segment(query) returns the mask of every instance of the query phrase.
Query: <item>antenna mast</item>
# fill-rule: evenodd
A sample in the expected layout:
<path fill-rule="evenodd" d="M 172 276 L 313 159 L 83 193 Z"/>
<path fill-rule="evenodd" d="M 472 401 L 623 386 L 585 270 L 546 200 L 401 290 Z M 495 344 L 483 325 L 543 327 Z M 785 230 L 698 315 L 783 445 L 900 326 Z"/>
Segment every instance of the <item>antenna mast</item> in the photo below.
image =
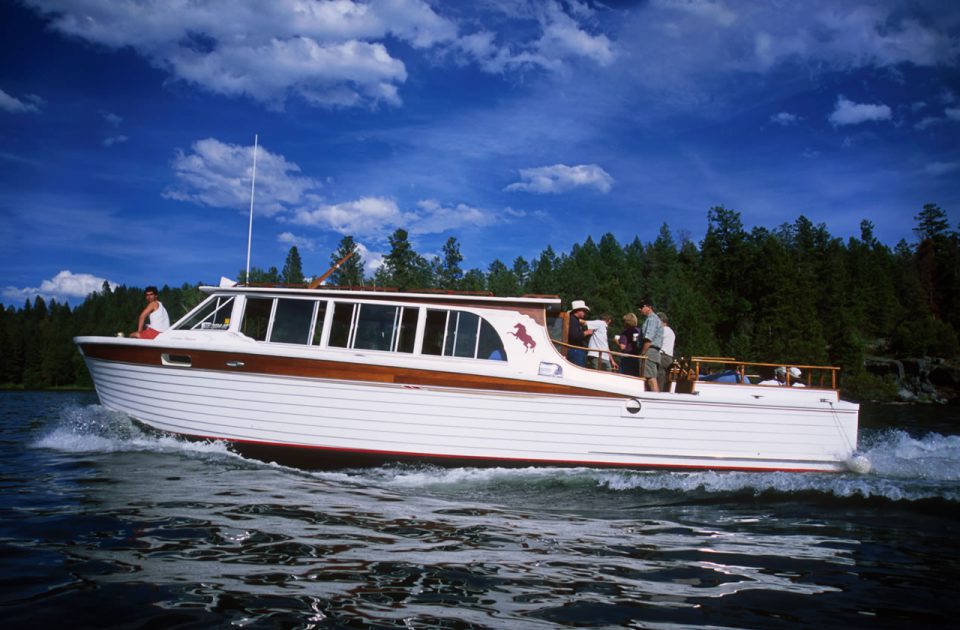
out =
<path fill-rule="evenodd" d="M 256 172 L 256 165 L 258 142 L 258 134 L 255 134 L 255 142 L 253 154 L 253 165 L 250 200 L 247 255 L 246 262 L 246 284 L 250 285 L 250 262 L 251 252 L 252 230 L 253 214 L 254 196 Z"/>

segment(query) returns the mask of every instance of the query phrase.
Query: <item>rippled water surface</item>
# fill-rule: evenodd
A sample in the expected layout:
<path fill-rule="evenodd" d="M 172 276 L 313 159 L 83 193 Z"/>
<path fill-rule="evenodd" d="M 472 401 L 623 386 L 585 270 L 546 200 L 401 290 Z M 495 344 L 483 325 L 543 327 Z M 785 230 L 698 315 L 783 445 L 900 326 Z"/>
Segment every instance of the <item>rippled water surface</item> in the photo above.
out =
<path fill-rule="evenodd" d="M 860 448 L 875 464 L 868 475 L 605 471 L 593 469 L 451 469 L 392 467 L 335 472 L 308 472 L 241 458 L 219 444 L 190 443 L 143 431 L 126 416 L 104 410 L 92 394 L 0 393 L 0 618 L 4 628 L 28 627 L 471 628 L 625 627 L 876 628 L 955 624 L 960 610 L 960 412 L 952 407 L 878 407 L 864 411 Z"/>

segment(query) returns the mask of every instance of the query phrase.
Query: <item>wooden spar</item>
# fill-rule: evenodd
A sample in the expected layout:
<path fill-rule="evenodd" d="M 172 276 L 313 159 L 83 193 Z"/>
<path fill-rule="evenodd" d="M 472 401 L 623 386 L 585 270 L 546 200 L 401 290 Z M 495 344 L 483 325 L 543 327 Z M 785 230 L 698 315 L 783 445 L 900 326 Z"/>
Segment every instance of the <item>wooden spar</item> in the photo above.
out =
<path fill-rule="evenodd" d="M 351 257 L 354 255 L 355 251 L 351 251 L 341 259 L 325 273 L 321 276 L 313 280 L 308 287 L 308 289 L 315 289 L 318 287 L 343 264 Z"/>

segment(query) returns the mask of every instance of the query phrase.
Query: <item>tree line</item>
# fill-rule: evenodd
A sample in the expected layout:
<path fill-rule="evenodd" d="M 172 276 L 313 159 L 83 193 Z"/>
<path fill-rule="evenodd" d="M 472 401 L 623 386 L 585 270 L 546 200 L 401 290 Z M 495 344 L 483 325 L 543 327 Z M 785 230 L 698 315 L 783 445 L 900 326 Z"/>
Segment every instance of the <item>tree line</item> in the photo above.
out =
<path fill-rule="evenodd" d="M 894 394 L 893 385 L 863 370 L 866 356 L 900 357 L 928 355 L 954 359 L 960 351 L 960 233 L 950 227 L 946 212 L 934 204 L 926 204 L 915 217 L 915 242 L 903 240 L 892 247 L 877 241 L 871 221 L 861 221 L 859 238 L 842 239 L 830 235 L 824 224 L 814 224 L 804 216 L 778 227 L 745 229 L 739 212 L 720 206 L 709 209 L 706 236 L 697 244 L 662 225 L 655 240 L 644 244 L 638 237 L 625 244 L 608 232 L 597 241 L 590 237 L 561 254 L 548 245 L 535 259 L 493 260 L 486 269 L 463 269 L 459 241 L 449 237 L 439 255 L 428 258 L 416 252 L 405 230 L 399 228 L 389 237 L 389 251 L 372 277 L 364 273 L 364 263 L 352 236 L 344 237 L 330 259 L 331 267 L 352 253 L 330 276 L 330 285 L 490 292 L 496 295 L 553 294 L 563 297 L 565 307 L 574 299 L 584 299 L 596 315 L 606 310 L 615 317 L 614 330 L 625 312 L 636 311 L 638 298 L 650 295 L 659 310 L 666 311 L 678 336 L 676 356 L 726 356 L 755 361 L 837 365 L 844 368 L 846 393 L 875 399 Z M 112 290 L 105 282 L 100 292 L 91 293 L 78 307 L 37 297 L 20 308 L 0 309 L 0 384 L 30 388 L 90 385 L 90 378 L 71 340 L 75 334 L 109 335 L 131 331 L 144 304 L 142 289 L 122 286 Z M 238 275 L 243 282 L 298 285 L 306 282 L 298 250 L 291 247 L 282 270 L 253 268 Z M 161 288 L 160 297 L 174 321 L 203 299 L 195 284 Z"/>

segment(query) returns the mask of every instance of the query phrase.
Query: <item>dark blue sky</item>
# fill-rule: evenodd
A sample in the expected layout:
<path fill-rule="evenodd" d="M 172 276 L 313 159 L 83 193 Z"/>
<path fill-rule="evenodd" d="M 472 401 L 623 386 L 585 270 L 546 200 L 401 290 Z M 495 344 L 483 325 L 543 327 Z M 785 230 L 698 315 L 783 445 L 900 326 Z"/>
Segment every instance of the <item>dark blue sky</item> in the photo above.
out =
<path fill-rule="evenodd" d="M 398 226 L 408 230 L 418 252 L 432 257 L 451 235 L 460 240 L 465 266 L 485 269 L 495 259 L 533 258 L 549 245 L 558 251 L 610 231 L 622 242 L 653 240 L 662 224 L 698 242 L 705 233 L 707 210 L 716 204 L 739 210 L 746 226 L 776 227 L 803 215 L 843 238 L 859 235 L 860 220 L 870 219 L 883 242 L 913 241 L 914 217 L 925 202 L 941 205 L 957 228 L 960 209 L 960 7 L 949 1 L 772 2 L 681 0 L 615 3 L 503 0 L 451 4 L 418 0 L 237 2 L 230 0 L 190 1 L 27 0 L 0 5 L 0 248 L 2 301 L 18 305 L 36 294 L 76 302 L 104 281 L 132 285 L 216 282 L 222 274 L 234 278 L 245 263 L 253 137 L 259 135 L 252 264 L 281 267 L 289 246 L 298 245 L 308 274 L 321 274 L 343 234 L 355 237 L 371 270 L 388 248 L 386 239 Z"/>

